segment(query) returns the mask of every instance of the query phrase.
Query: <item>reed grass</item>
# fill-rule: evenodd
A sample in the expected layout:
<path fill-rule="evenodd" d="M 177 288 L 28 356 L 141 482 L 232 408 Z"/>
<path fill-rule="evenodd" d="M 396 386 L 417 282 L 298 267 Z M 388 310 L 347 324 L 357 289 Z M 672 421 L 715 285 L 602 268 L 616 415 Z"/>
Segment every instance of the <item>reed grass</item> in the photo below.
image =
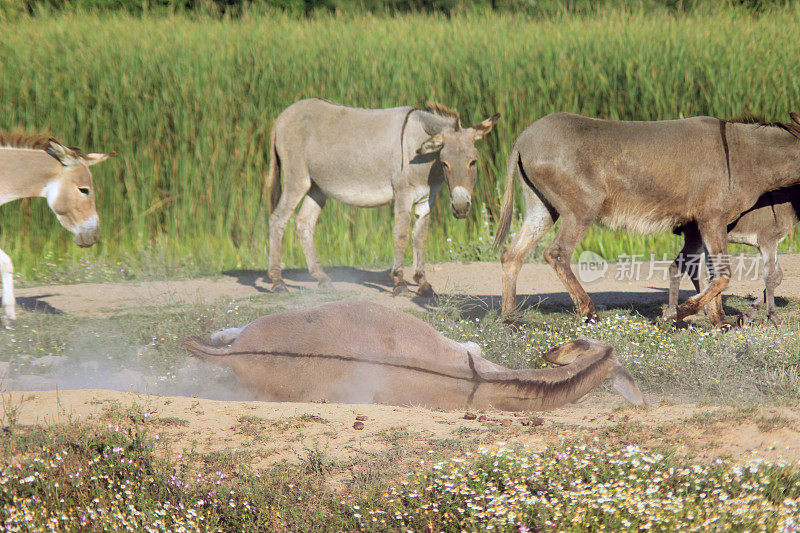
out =
<path fill-rule="evenodd" d="M 540 21 L 504 13 L 444 17 L 436 15 L 318 17 L 252 16 L 231 20 L 196 17 L 69 13 L 7 21 L 0 37 L 0 127 L 22 126 L 32 131 L 48 129 L 69 144 L 93 151 L 117 151 L 121 157 L 94 168 L 104 242 L 88 251 L 77 248 L 40 199 L 20 201 L 0 207 L 1 244 L 24 276 L 39 276 L 53 257 L 60 265 L 89 260 L 110 265 L 156 257 L 193 263 L 199 271 L 266 267 L 267 226 L 264 183 L 269 129 L 275 116 L 297 99 L 318 95 L 350 106 L 381 107 L 437 101 L 459 109 L 466 123 L 474 123 L 498 111 L 503 115 L 494 132 L 481 142 L 480 175 L 476 193 L 478 207 L 465 222 L 450 216 L 445 192 L 434 210 L 428 246 L 430 260 L 494 258 L 487 245 L 498 211 L 507 154 L 516 136 L 532 121 L 556 110 L 617 119 L 662 119 L 703 114 L 731 117 L 750 111 L 781 121 L 797 106 L 799 87 L 795 69 L 800 43 L 788 37 L 800 12 L 792 6 L 760 16 L 731 7 L 682 15 L 605 10 L 591 17 L 566 16 Z M 391 261 L 391 208 L 354 209 L 329 201 L 317 227 L 316 241 L 323 264 L 382 264 Z M 643 237 L 593 228 L 580 246 L 611 258 L 624 254 L 674 253 L 680 240 L 669 234 Z M 300 245 L 290 227 L 283 246 L 285 266 L 304 266 Z M 800 234 L 792 233 L 782 248 L 798 249 Z"/>

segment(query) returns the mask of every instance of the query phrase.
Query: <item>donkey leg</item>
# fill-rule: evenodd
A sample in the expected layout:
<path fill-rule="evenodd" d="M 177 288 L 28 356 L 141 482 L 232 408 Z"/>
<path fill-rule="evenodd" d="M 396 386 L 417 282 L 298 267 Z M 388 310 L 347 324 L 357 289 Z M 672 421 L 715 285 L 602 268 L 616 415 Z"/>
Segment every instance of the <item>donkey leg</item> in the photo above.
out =
<path fill-rule="evenodd" d="M 7 328 L 11 328 L 16 320 L 14 291 L 13 286 L 13 264 L 9 256 L 0 249 L 0 276 L 2 279 L 2 305 L 4 309 L 4 314 L 2 318 L 2 325 Z"/>
<path fill-rule="evenodd" d="M 406 296 L 411 294 L 404 279 L 403 272 L 403 265 L 405 253 L 409 239 L 410 213 L 413 202 L 410 194 L 401 194 L 397 193 L 394 206 L 395 225 L 394 230 L 395 257 L 391 272 L 391 276 L 393 283 L 393 296 L 401 295 Z"/>
<path fill-rule="evenodd" d="M 502 278 L 503 289 L 502 296 L 502 314 L 506 321 L 511 321 L 516 305 L 516 290 L 517 278 L 523 264 L 533 248 L 547 231 L 551 229 L 555 221 L 556 216 L 533 190 L 526 184 L 522 184 L 522 190 L 525 208 L 525 216 L 521 227 L 509 245 L 503 252 L 501 256 L 501 262 L 503 271 Z"/>
<path fill-rule="evenodd" d="M 695 314 L 707 304 L 716 298 L 729 285 L 731 276 L 730 259 L 727 253 L 727 242 L 726 225 L 722 223 L 707 222 L 701 223 L 699 227 L 713 271 L 713 281 L 699 294 L 693 296 L 677 308 L 675 318 L 678 322 L 691 315 Z M 719 317 L 712 314 L 709 318 L 715 326 L 725 327 L 731 325 L 726 322 L 718 322 Z"/>
<path fill-rule="evenodd" d="M 575 248 L 585 234 L 594 218 L 593 213 L 591 217 L 585 216 L 579 219 L 573 215 L 562 217 L 562 222 L 554 240 L 545 252 L 544 256 L 546 261 L 552 266 L 566 288 L 576 307 L 577 313 L 590 323 L 599 319 L 592 301 L 581 285 L 571 269 L 570 260 Z"/>
<path fill-rule="evenodd" d="M 734 324 L 727 320 L 723 307 L 721 294 L 719 294 L 704 306 L 704 310 L 712 324 L 719 326 L 728 327 Z M 713 279 L 716 277 L 714 264 L 711 260 L 711 256 L 706 253 L 706 263 L 709 275 L 709 279 Z M 698 294 L 702 292 L 701 285 L 700 265 L 698 263 L 695 287 Z"/>
<path fill-rule="evenodd" d="M 319 288 L 333 288 L 331 280 L 324 271 L 317 254 L 314 243 L 314 230 L 319 216 L 326 202 L 326 197 L 318 187 L 312 185 L 303 202 L 297 215 L 296 224 L 296 229 L 306 260 L 310 273 L 318 282 Z"/>
<path fill-rule="evenodd" d="M 775 308 L 774 297 L 774 290 L 782 282 L 783 272 L 777 258 L 777 248 L 778 242 L 771 245 L 764 256 L 764 271 L 765 289 L 763 296 L 766 303 L 766 311 L 768 319 L 776 326 L 780 326 L 781 320 Z"/>
<path fill-rule="evenodd" d="M 739 321 L 740 325 L 744 325 L 752 322 L 764 304 L 767 298 L 767 292 L 765 288 L 757 297 L 745 313 L 741 315 Z M 763 278 L 766 286 L 770 271 L 772 267 L 767 249 L 765 246 L 758 246 L 763 260 Z"/>
<path fill-rule="evenodd" d="M 425 277 L 425 247 L 430 216 L 430 206 L 426 203 L 423 208 L 418 208 L 417 213 L 418 217 L 414 224 L 412 232 L 413 250 L 414 281 L 418 284 L 417 294 L 424 297 L 430 297 L 434 295 L 432 287 Z"/>
<path fill-rule="evenodd" d="M 311 183 L 306 168 L 287 160 L 284 164 L 284 183 L 285 187 L 281 195 L 279 202 L 269 218 L 270 239 L 269 250 L 269 265 L 268 274 L 273 283 L 272 292 L 283 292 L 287 290 L 282 278 L 280 265 L 282 241 L 286 226 L 292 213 L 311 187 Z"/>
<path fill-rule="evenodd" d="M 680 283 L 684 274 L 688 273 L 697 291 L 700 292 L 699 283 L 699 262 L 696 260 L 701 252 L 702 248 L 702 242 L 698 230 L 694 224 L 688 224 L 684 230 L 684 245 L 675 260 L 671 265 L 669 269 L 669 275 L 670 283 L 667 308 L 663 312 L 661 317 L 665 319 L 670 316 L 674 316 L 677 308 L 679 296 Z"/>
<path fill-rule="evenodd" d="M 767 296 L 766 287 L 756 298 L 748 309 L 740 318 L 740 324 L 743 325 L 748 324 L 753 321 L 760 310 L 763 306 L 766 300 Z"/>

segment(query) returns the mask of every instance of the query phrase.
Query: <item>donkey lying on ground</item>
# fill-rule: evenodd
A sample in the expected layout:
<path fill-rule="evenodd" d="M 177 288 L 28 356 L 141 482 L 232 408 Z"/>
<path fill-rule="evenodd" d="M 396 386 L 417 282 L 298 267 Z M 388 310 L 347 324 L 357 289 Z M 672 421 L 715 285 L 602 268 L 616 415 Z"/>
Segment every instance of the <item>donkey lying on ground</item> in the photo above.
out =
<path fill-rule="evenodd" d="M 728 242 L 757 247 L 761 253 L 764 265 L 764 275 L 765 289 L 741 318 L 742 323 L 751 322 L 766 301 L 767 318 L 777 326 L 781 322 L 775 308 L 774 290 L 782 281 L 783 273 L 777 258 L 778 245 L 788 234 L 800 220 L 800 185 L 769 192 L 762 196 L 751 210 L 744 213 L 728 227 Z M 676 230 L 684 234 L 685 244 L 670 268 L 669 304 L 663 316 L 673 315 L 677 306 L 680 283 L 683 273 L 688 273 L 698 293 L 701 292 L 699 259 L 704 247 L 695 223 L 690 223 Z M 724 318 L 720 296 L 709 304 L 711 312 Z"/>
<path fill-rule="evenodd" d="M 403 260 L 408 241 L 412 210 L 417 217 L 413 229 L 414 278 L 420 295 L 429 296 L 434 292 L 425 277 L 425 241 L 432 202 L 445 181 L 449 187 L 452 212 L 457 219 L 467 217 L 471 204 L 471 197 L 477 176 L 477 153 L 475 142 L 488 134 L 500 115 L 495 115 L 472 128 L 462 128 L 458 114 L 437 105 L 422 109 L 407 107 L 384 109 L 349 108 L 316 98 L 295 102 L 278 116 L 271 131 L 270 146 L 271 164 L 268 177 L 271 212 L 270 218 L 269 276 L 273 283 L 273 292 L 286 290 L 280 266 L 282 240 L 286 224 L 299 202 L 304 200 L 296 218 L 296 229 L 311 274 L 323 288 L 331 284 L 318 259 L 313 239 L 315 225 L 328 196 L 350 206 L 371 207 L 386 205 L 394 201 L 395 226 L 394 231 L 395 257 L 391 273 L 395 294 L 409 294 L 403 276 Z M 282 191 L 280 176 L 281 167 L 284 171 L 284 186 Z"/>
<path fill-rule="evenodd" d="M 613 378 L 616 389 L 630 402 L 639 405 L 645 402 L 634 381 L 617 360 L 613 348 L 596 340 L 581 338 L 553 349 L 543 356 L 549 362 L 563 366 L 559 368 L 535 370 L 510 370 L 481 358 L 481 348 L 473 343 L 461 344 L 447 338 L 422 321 L 402 312 L 368 302 L 337 302 L 309 309 L 264 316 L 242 328 L 231 328 L 212 335 L 212 347 L 194 338 L 187 339 L 183 344 L 193 355 L 232 367 L 239 381 L 258 399 L 278 401 L 303 401 L 322 400 L 350 403 L 410 404 L 449 409 L 468 407 L 513 410 L 536 410 L 554 408 L 579 399 L 609 378 Z"/>
<path fill-rule="evenodd" d="M 499 246 L 504 240 L 511 222 L 515 179 L 520 183 L 525 203 L 524 224 L 502 255 L 503 277 L 503 312 L 509 317 L 515 305 L 517 275 L 528 253 L 560 216 L 562 225 L 543 255 L 564 284 L 580 314 L 588 320 L 597 319 L 595 307 L 570 268 L 570 259 L 576 246 L 594 220 L 610 226 L 649 234 L 694 222 L 710 257 L 714 278 L 707 288 L 674 309 L 667 318 L 680 320 L 697 312 L 721 293 L 729 284 L 731 272 L 727 248 L 727 226 L 756 202 L 766 192 L 800 183 L 800 128 L 794 124 L 738 123 L 708 117 L 652 122 L 625 122 L 593 119 L 566 113 L 551 114 L 533 123 L 517 138 L 509 158 L 503 206 L 494 245 Z M 719 312 L 708 315 L 715 325 L 726 324 Z M 790 114 L 796 123 L 800 118 Z"/>
<path fill-rule="evenodd" d="M 0 132 L 0 205 L 21 198 L 43 196 L 62 226 L 74 234 L 74 242 L 85 248 L 98 242 L 100 237 L 99 220 L 96 211 L 92 177 L 88 167 L 116 154 L 112 153 L 102 154 L 97 153 L 83 154 L 76 148 L 69 148 L 45 135 L 28 135 L 17 132 Z M 13 286 L 13 265 L 10 257 L 0 249 L 0 273 L 2 277 L 2 300 L 4 311 L 2 322 L 7 328 L 16 319 Z"/>

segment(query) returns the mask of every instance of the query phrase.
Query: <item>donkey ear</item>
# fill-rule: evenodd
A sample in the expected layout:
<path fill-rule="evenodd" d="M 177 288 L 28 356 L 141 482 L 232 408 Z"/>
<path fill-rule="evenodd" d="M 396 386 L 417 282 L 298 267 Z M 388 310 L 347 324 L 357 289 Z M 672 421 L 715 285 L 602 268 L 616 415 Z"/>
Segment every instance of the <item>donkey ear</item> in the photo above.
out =
<path fill-rule="evenodd" d="M 421 146 L 417 149 L 417 153 L 421 155 L 428 154 L 439 150 L 443 147 L 444 141 L 442 133 L 439 133 L 429 138 L 421 144 Z"/>
<path fill-rule="evenodd" d="M 613 378 L 614 388 L 629 402 L 635 405 L 648 405 L 640 390 L 630 374 L 620 365 L 613 371 Z"/>
<path fill-rule="evenodd" d="M 83 154 L 80 156 L 85 164 L 89 166 L 99 163 L 109 158 L 117 155 L 116 152 L 112 152 L 108 153 L 95 153 Z"/>
<path fill-rule="evenodd" d="M 51 138 L 49 141 L 49 147 L 47 151 L 50 155 L 57 159 L 63 166 L 73 166 L 78 164 L 80 156 L 73 150 L 61 144 L 55 139 Z"/>
<path fill-rule="evenodd" d="M 800 124 L 800 116 L 798 116 L 798 114 L 794 112 L 790 112 L 790 116 L 793 121 L 798 124 Z"/>
<path fill-rule="evenodd" d="M 541 356 L 544 360 L 551 364 L 562 366 L 573 363 L 580 357 L 593 348 L 588 339 L 582 337 L 570 342 L 557 346 Z"/>
<path fill-rule="evenodd" d="M 476 141 L 481 139 L 491 131 L 494 125 L 500 117 L 500 113 L 495 113 L 494 115 L 487 119 L 474 126 L 475 133 L 474 137 Z"/>

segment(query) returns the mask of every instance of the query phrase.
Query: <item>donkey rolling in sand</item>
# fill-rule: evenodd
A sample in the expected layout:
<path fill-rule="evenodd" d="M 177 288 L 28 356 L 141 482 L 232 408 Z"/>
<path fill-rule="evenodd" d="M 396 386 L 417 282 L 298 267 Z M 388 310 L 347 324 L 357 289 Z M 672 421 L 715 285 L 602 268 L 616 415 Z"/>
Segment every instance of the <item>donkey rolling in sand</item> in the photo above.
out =
<path fill-rule="evenodd" d="M 461 344 L 447 338 L 425 323 L 403 312 L 368 302 L 336 302 L 309 309 L 264 316 L 242 328 L 233 328 L 212 334 L 212 346 L 191 337 L 183 345 L 195 356 L 232 368 L 239 381 L 258 399 L 297 402 L 323 400 L 348 403 L 379 403 L 395 405 L 421 405 L 431 408 L 494 408 L 506 410 L 538 410 L 554 408 L 577 400 L 611 377 L 616 388 L 629 402 L 639 405 L 646 403 L 636 383 L 618 361 L 613 348 L 595 340 L 582 338 L 560 346 L 543 355 L 547 361 L 561 366 L 557 368 L 534 370 L 510 370 L 481 358 L 481 349 L 474 343 Z"/>
<path fill-rule="evenodd" d="M 753 320 L 765 302 L 767 318 L 776 326 L 780 324 L 780 318 L 775 309 L 774 296 L 775 289 L 781 282 L 784 275 L 777 258 L 778 245 L 788 234 L 800 220 L 800 185 L 787 188 L 768 192 L 761 197 L 753 208 L 743 214 L 728 226 L 728 242 L 753 246 L 759 249 L 763 261 L 765 289 L 756 299 L 745 314 L 740 317 L 740 323 L 745 324 Z M 699 258 L 703 251 L 703 244 L 696 225 L 692 223 L 678 229 L 684 234 L 684 246 L 670 268 L 669 306 L 664 310 L 664 316 L 671 316 L 677 307 L 681 277 L 687 272 L 698 293 L 701 292 L 700 279 Z M 720 299 L 718 296 L 708 307 L 710 313 L 724 317 Z"/>
<path fill-rule="evenodd" d="M 708 253 L 715 278 L 704 290 L 673 309 L 665 318 L 679 320 L 694 314 L 714 299 L 729 285 L 731 275 L 730 260 L 727 251 L 727 226 L 768 191 L 800 183 L 800 128 L 795 124 L 739 123 L 707 117 L 651 122 L 631 122 L 600 120 L 564 113 L 547 115 L 529 126 L 516 140 L 509 158 L 503 206 L 494 245 L 503 243 L 511 221 L 515 180 L 521 185 L 525 206 L 523 225 L 501 257 L 503 272 L 503 313 L 510 317 L 515 305 L 517 275 L 526 256 L 559 217 L 562 221 L 555 237 L 544 253 L 545 260 L 553 267 L 575 303 L 578 313 L 588 320 L 597 319 L 595 307 L 569 266 L 574 249 L 593 222 L 647 234 L 694 223 Z M 708 316 L 718 327 L 727 324 L 718 312 Z M 800 120 L 794 113 L 790 116 L 796 124 Z"/>
<path fill-rule="evenodd" d="M 93 181 L 88 167 L 115 155 L 114 153 L 102 154 L 97 153 L 83 154 L 77 149 L 64 146 L 54 139 L 41 135 L 30 136 L 19 133 L 0 133 L 0 205 L 21 198 L 43 196 L 62 226 L 74 234 L 74 242 L 83 248 L 98 243 L 100 236 L 99 219 L 96 211 Z M 4 310 L 2 321 L 6 327 L 10 327 L 15 319 L 15 302 L 13 288 L 13 264 L 8 255 L 0 249 L 0 273 L 2 277 L 2 303 Z"/>
<path fill-rule="evenodd" d="M 499 117 L 497 114 L 471 128 L 462 128 L 458 114 L 436 105 L 423 109 L 408 107 L 385 109 L 350 108 L 316 98 L 295 102 L 278 116 L 272 129 L 270 142 L 271 162 L 268 178 L 271 212 L 270 218 L 269 275 L 275 292 L 286 290 L 280 267 L 282 237 L 291 214 L 302 200 L 296 221 L 297 233 L 311 274 L 323 288 L 332 284 L 319 261 L 313 240 L 314 229 L 319 215 L 329 197 L 351 206 L 370 207 L 386 205 L 394 201 L 394 234 L 395 256 L 391 272 L 394 295 L 409 293 L 403 274 L 403 259 L 408 242 L 412 211 L 416 216 L 412 231 L 413 243 L 414 281 L 418 283 L 418 294 L 426 296 L 434 293 L 425 276 L 425 242 L 432 203 L 443 184 L 447 184 L 450 192 L 452 212 L 456 218 L 465 218 L 470 210 L 472 193 L 477 177 L 477 153 L 475 142 L 488 134 Z M 284 174 L 283 188 L 280 179 L 281 168 Z"/>

